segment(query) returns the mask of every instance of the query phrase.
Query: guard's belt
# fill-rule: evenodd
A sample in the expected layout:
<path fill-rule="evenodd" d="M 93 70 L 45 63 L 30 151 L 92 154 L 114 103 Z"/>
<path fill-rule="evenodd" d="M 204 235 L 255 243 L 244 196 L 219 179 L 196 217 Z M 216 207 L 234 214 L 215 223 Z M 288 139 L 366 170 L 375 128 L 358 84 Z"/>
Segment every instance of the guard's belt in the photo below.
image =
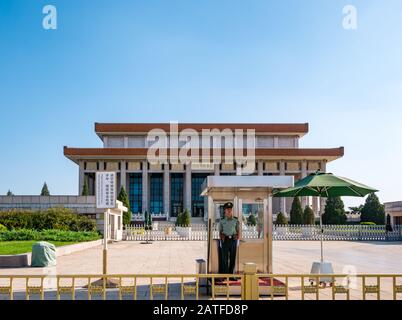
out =
<path fill-rule="evenodd" d="M 224 239 L 227 240 L 227 239 L 230 240 L 234 238 L 236 236 L 234 235 L 230 236 L 224 235 Z"/>

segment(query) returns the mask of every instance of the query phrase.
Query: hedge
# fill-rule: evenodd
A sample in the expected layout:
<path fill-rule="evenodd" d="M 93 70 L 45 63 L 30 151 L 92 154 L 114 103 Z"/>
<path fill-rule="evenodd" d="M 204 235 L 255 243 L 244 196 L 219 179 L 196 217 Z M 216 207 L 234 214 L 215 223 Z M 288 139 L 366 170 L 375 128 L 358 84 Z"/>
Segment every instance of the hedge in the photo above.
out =
<path fill-rule="evenodd" d="M 24 241 L 28 240 L 47 241 L 60 241 L 83 242 L 88 241 L 97 240 L 101 238 L 99 233 L 91 231 L 84 231 L 76 232 L 72 231 L 52 230 L 41 230 L 43 231 L 24 229 L 14 230 L 0 231 L 0 241 Z"/>
<path fill-rule="evenodd" d="M 9 230 L 29 229 L 34 230 L 49 230 L 51 229 L 67 231 L 96 231 L 96 223 L 94 220 L 82 215 L 77 214 L 70 209 L 62 208 L 51 208 L 43 211 L 23 210 L 15 210 L 0 212 L 0 224 L 4 225 Z"/>

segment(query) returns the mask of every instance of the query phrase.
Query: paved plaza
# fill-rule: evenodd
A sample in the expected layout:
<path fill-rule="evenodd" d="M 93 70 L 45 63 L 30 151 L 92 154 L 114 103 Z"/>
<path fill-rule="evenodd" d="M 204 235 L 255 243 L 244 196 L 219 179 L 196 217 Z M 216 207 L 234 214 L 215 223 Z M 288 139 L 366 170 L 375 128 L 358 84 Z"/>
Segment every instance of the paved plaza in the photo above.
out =
<path fill-rule="evenodd" d="M 195 263 L 196 258 L 206 258 L 206 241 L 161 241 L 150 244 L 143 244 L 139 242 L 125 241 L 109 245 L 109 274 L 192 274 L 196 272 Z M 375 273 L 388 274 L 402 273 L 402 242 L 353 242 L 333 241 L 324 243 L 325 259 L 333 263 L 335 273 L 345 273 L 344 266 L 353 266 L 359 274 Z M 319 260 L 320 246 L 319 241 L 274 241 L 274 274 L 305 274 L 310 272 L 311 262 Z M 54 268 L 34 268 L 0 269 L 0 275 L 31 275 L 48 273 L 55 274 L 100 274 L 102 269 L 102 246 L 64 256 L 58 258 L 58 265 Z M 300 293 L 299 283 L 291 282 L 289 294 L 295 297 Z M 386 297 L 391 298 L 391 283 L 386 279 L 386 284 L 383 288 Z M 330 297 L 330 289 L 320 290 L 321 297 Z M 25 284 L 20 280 L 15 286 L 16 291 L 21 290 Z M 148 294 L 144 290 L 144 298 Z M 177 293 L 173 296 L 179 297 Z"/>

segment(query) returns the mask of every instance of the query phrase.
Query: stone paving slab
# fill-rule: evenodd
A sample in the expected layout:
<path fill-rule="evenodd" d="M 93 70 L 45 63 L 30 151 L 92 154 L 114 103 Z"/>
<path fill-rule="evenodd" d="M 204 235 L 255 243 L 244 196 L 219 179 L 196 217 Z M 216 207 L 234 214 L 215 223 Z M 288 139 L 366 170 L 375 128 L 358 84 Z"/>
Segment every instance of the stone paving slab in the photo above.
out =
<path fill-rule="evenodd" d="M 206 241 L 161 241 L 150 244 L 143 244 L 139 242 L 125 241 L 109 245 L 109 274 L 195 274 L 195 260 L 199 258 L 206 258 Z M 355 268 L 356 273 L 380 273 L 385 274 L 398 273 L 402 274 L 402 242 L 360 242 L 340 241 L 338 242 L 324 242 L 324 253 L 325 259 L 333 263 L 335 273 L 344 273 L 346 265 L 348 269 Z M 293 274 L 310 273 L 311 262 L 319 260 L 320 253 L 320 244 L 316 241 L 274 241 L 273 263 L 274 273 L 279 274 Z M 49 274 L 100 274 L 102 269 L 102 246 L 92 248 L 57 258 L 58 265 L 53 268 L 24 268 L 0 269 L 0 275 Z M 290 280 L 289 299 L 301 299 L 300 281 Z M 169 299 L 180 298 L 180 280 L 170 279 Z M 149 299 L 148 279 L 142 279 L 137 283 L 144 286 L 139 293 L 138 299 Z M 391 293 L 392 283 L 388 280 L 383 280 L 382 296 L 391 299 Z M 320 289 L 320 298 L 332 299 L 331 288 Z M 15 290 L 19 291 L 25 288 L 25 281 L 16 279 Z M 352 290 L 351 299 L 361 299 L 361 290 Z M 108 299 L 118 298 L 117 290 L 109 290 Z M 56 298 L 55 292 L 51 290 L 46 293 L 46 298 Z M 87 295 L 86 291 L 82 291 L 76 298 L 86 299 Z M 77 285 L 81 286 L 87 284 L 87 279 L 77 280 Z M 15 298 L 25 299 L 25 294 L 17 292 Z M 305 299 L 315 299 L 315 294 L 306 294 Z M 0 279 L 0 286 L 6 284 L 4 279 Z M 163 283 L 164 279 L 158 279 L 154 283 Z M 368 295 L 368 299 L 374 299 L 375 295 Z M 36 285 L 35 280 L 31 280 L 30 285 Z M 56 287 L 53 282 L 48 288 Z M 5 299 L 5 295 L 0 295 L 0 299 Z M 341 295 L 336 298 L 342 299 Z"/>

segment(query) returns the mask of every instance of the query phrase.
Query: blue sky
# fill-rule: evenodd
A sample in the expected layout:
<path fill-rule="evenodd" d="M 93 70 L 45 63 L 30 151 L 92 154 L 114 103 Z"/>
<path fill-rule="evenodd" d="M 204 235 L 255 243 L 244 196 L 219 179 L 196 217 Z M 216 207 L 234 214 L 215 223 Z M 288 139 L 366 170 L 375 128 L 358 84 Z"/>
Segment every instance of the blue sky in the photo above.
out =
<path fill-rule="evenodd" d="M 301 140 L 301 147 L 345 147 L 345 157 L 328 165 L 328 171 L 349 177 L 380 189 L 379 197 L 383 201 L 401 200 L 402 126 L 402 1 L 398 0 L 329 0 L 283 0 L 279 1 L 257 0 L 244 1 L 232 0 L 191 1 L 187 0 L 120 1 L 36 0 L 0 0 L 0 166 L 1 170 L 0 193 L 5 194 L 9 188 L 16 194 L 37 194 L 46 180 L 52 194 L 74 194 L 78 192 L 78 167 L 63 156 L 63 146 L 98 147 L 102 144 L 93 131 L 93 122 L 166 122 L 172 120 L 183 122 L 310 122 L 310 133 Z M 42 29 L 42 7 L 48 4 L 56 5 L 58 15 L 58 30 Z M 342 28 L 343 6 L 351 3 L 358 9 L 358 30 L 346 30 Z M 345 199 L 347 204 L 360 203 L 362 199 Z"/>

